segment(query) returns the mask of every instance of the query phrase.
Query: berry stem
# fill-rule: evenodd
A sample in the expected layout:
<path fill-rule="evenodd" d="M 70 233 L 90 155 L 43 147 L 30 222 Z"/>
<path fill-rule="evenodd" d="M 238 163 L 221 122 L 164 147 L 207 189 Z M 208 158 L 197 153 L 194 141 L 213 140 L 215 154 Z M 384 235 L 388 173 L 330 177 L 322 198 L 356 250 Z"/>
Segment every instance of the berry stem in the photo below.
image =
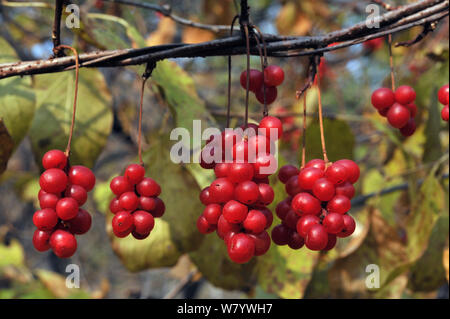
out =
<path fill-rule="evenodd" d="M 74 128 L 75 124 L 76 114 L 77 99 L 78 93 L 79 71 L 79 58 L 78 53 L 76 49 L 70 46 L 64 45 L 60 45 L 54 48 L 55 52 L 59 51 L 61 49 L 68 49 L 72 51 L 74 53 L 75 57 L 75 81 L 74 98 L 72 116 L 71 123 L 68 140 L 67 146 L 65 152 L 65 156 L 69 157 Z"/>
<path fill-rule="evenodd" d="M 248 126 L 248 115 L 249 97 L 250 77 L 250 48 L 249 31 L 248 24 L 244 24 L 244 31 L 246 39 L 246 48 L 247 66 L 246 87 L 245 108 L 245 128 L 249 127 Z"/>
<path fill-rule="evenodd" d="M 226 127 L 228 128 L 230 127 L 230 123 L 231 115 L 230 117 L 231 111 L 231 82 L 232 78 L 231 74 L 232 68 L 232 57 L 230 54 L 228 57 L 228 91 L 227 110 L 227 123 Z M 239 19 L 239 15 L 237 15 L 233 18 L 232 23 L 230 29 L 230 36 L 234 35 L 233 34 L 235 22 Z"/>
<path fill-rule="evenodd" d="M 303 119 L 302 146 L 302 162 L 301 166 L 302 170 L 305 166 L 306 162 L 306 127 L 307 107 L 307 92 L 305 91 L 303 95 L 304 100 L 303 111 Z"/>
<path fill-rule="evenodd" d="M 317 72 L 316 79 L 318 90 L 318 99 L 319 115 L 319 119 L 320 131 L 322 148 L 324 161 L 327 165 L 329 162 L 329 160 L 327 156 L 326 146 L 324 134 L 323 117 L 323 112 L 321 95 L 320 84 L 320 74 L 318 73 Z"/>
<path fill-rule="evenodd" d="M 267 48 L 266 42 L 262 32 L 261 31 L 257 26 L 253 26 L 253 28 L 257 31 L 263 45 L 264 56 L 263 54 L 262 54 L 260 46 L 260 42 L 257 36 L 255 34 L 255 39 L 256 39 L 261 59 L 262 70 L 263 76 L 263 84 L 264 100 L 264 104 L 263 115 L 264 117 L 268 116 L 269 112 L 268 111 L 268 107 L 266 97 L 266 93 L 265 74 L 265 70 L 268 65 L 268 61 Z"/>
<path fill-rule="evenodd" d="M 391 81 L 392 89 L 394 92 L 396 88 L 395 84 L 394 67 L 393 55 L 392 50 L 392 36 L 390 33 L 388 36 L 388 43 L 389 55 L 390 69 Z"/>

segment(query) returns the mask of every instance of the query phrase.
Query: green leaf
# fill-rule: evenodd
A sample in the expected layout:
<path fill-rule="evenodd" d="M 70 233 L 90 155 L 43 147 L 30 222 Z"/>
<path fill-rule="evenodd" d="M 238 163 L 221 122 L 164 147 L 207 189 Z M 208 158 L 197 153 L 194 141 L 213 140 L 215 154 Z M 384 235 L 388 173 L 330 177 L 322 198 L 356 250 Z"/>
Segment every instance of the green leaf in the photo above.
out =
<path fill-rule="evenodd" d="M 0 268 L 7 266 L 17 266 L 19 267 L 24 265 L 25 257 L 23 248 L 18 241 L 12 240 L 9 245 L 5 245 L 0 243 Z"/>
<path fill-rule="evenodd" d="M 10 78 L 2 79 L 0 82 L 0 119 L 2 119 L 14 143 L 15 148 L 18 146 L 27 133 L 34 115 L 35 105 L 36 98 L 31 86 L 31 78 L 27 77 L 23 78 L 19 77 L 12 77 Z M 0 38 L 0 63 L 16 62 L 19 59 L 12 47 L 2 38 Z"/>
<path fill-rule="evenodd" d="M 71 164 L 80 164 L 91 168 L 103 148 L 111 131 L 113 118 L 111 106 L 111 96 L 103 76 L 98 70 L 90 69 L 84 69 L 80 71 L 76 119 L 71 151 Z M 45 152 L 51 149 L 65 149 L 67 143 L 71 122 L 74 92 L 74 72 L 62 72 L 64 73 L 40 75 L 36 77 L 37 103 L 37 111 L 30 132 L 33 151 L 38 162 Z"/>
<path fill-rule="evenodd" d="M 14 142 L 11 137 L 5 125 L 4 124 L 2 119 L 0 117 L 0 175 L 6 170 L 7 164 L 9 159 L 12 154 L 14 146 Z"/>

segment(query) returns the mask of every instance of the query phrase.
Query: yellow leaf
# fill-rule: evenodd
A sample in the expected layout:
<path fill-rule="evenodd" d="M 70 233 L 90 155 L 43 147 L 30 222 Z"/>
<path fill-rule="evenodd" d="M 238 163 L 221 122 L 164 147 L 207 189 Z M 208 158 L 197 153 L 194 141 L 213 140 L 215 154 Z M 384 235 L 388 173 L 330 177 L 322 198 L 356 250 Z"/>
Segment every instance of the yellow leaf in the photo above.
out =
<path fill-rule="evenodd" d="M 161 19 L 161 20 L 156 31 L 152 32 L 146 40 L 147 46 L 152 46 L 170 43 L 172 43 L 174 37 L 176 33 L 176 23 L 170 18 L 165 17 Z"/>

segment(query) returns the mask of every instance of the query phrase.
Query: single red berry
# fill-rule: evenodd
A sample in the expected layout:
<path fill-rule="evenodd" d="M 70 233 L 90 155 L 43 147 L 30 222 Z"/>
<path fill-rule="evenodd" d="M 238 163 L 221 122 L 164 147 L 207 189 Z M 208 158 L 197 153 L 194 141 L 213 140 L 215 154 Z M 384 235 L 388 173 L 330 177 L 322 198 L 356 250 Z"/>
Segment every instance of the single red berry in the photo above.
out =
<path fill-rule="evenodd" d="M 259 185 L 258 183 L 259 193 L 258 203 L 264 206 L 268 206 L 273 202 L 275 194 L 271 186 L 267 184 L 263 183 L 260 183 Z"/>
<path fill-rule="evenodd" d="M 248 209 L 247 206 L 242 204 L 235 200 L 231 200 L 225 204 L 223 208 L 222 213 L 224 217 L 229 223 L 238 224 L 242 222 L 246 219 L 248 213 Z"/>
<path fill-rule="evenodd" d="M 259 197 L 259 188 L 257 184 L 251 181 L 246 181 L 239 183 L 236 187 L 234 191 L 234 198 L 242 203 L 249 205 L 256 203 Z"/>
<path fill-rule="evenodd" d="M 415 103 L 411 103 L 406 105 L 406 107 L 409 109 L 411 118 L 415 118 L 417 114 L 418 111 L 417 106 Z"/>
<path fill-rule="evenodd" d="M 281 120 L 275 117 L 271 116 L 267 116 L 263 118 L 259 124 L 259 132 L 267 137 L 270 141 L 274 142 L 282 137 L 283 133 L 283 126 Z"/>
<path fill-rule="evenodd" d="M 346 167 L 342 165 L 334 163 L 330 166 L 327 169 L 325 173 L 325 177 L 333 183 L 333 184 L 338 185 L 342 184 L 347 181 L 348 177 L 348 173 Z"/>
<path fill-rule="evenodd" d="M 94 188 L 96 180 L 95 176 L 89 168 L 82 166 L 72 166 L 70 169 L 68 174 L 70 183 L 76 185 L 82 186 L 87 192 L 91 191 Z"/>
<path fill-rule="evenodd" d="M 254 255 L 257 256 L 261 256 L 265 254 L 269 249 L 271 245 L 271 240 L 269 234 L 265 231 L 264 231 L 259 234 L 255 235 L 253 234 L 249 234 L 249 238 L 250 237 L 254 240 L 255 246 L 255 251 Z"/>
<path fill-rule="evenodd" d="M 298 221 L 300 217 L 299 216 L 293 209 L 289 210 L 284 219 L 281 223 L 290 229 L 295 231 L 297 226 Z"/>
<path fill-rule="evenodd" d="M 328 251 L 332 249 L 336 246 L 337 240 L 337 236 L 329 233 L 328 236 L 328 241 L 326 247 L 321 251 Z"/>
<path fill-rule="evenodd" d="M 222 214 L 219 218 L 217 225 L 217 235 L 222 239 L 224 239 L 226 235 L 230 232 L 232 232 L 236 233 L 240 232 L 241 228 L 238 224 L 234 224 L 230 223 L 225 219 L 223 215 Z"/>
<path fill-rule="evenodd" d="M 124 176 L 131 183 L 129 184 L 135 185 L 142 181 L 142 180 L 145 176 L 145 169 L 142 165 L 136 164 L 131 164 L 126 168 Z"/>
<path fill-rule="evenodd" d="M 202 150 L 200 154 L 200 166 L 204 169 L 213 169 L 215 166 L 215 160 L 214 162 L 215 156 L 215 148 L 211 146 L 207 145 Z"/>
<path fill-rule="evenodd" d="M 131 233 L 134 238 L 138 240 L 143 240 L 147 238 L 150 234 L 150 232 L 143 234 L 138 233 L 137 231 L 133 230 Z"/>
<path fill-rule="evenodd" d="M 112 220 L 112 226 L 114 233 L 116 236 L 121 238 L 125 237 L 129 234 L 130 234 L 134 227 L 134 220 L 132 214 L 126 211 L 123 211 L 116 213 Z"/>
<path fill-rule="evenodd" d="M 395 95 L 394 93 L 391 89 L 387 88 L 380 88 L 376 90 L 372 93 L 372 95 L 371 100 L 372 104 L 376 109 L 381 110 L 388 108 L 390 108 L 395 102 Z"/>
<path fill-rule="evenodd" d="M 400 129 L 401 134 L 406 137 L 410 137 L 411 136 L 415 133 L 416 129 L 416 123 L 414 119 L 415 118 L 411 118 L 405 126 Z"/>
<path fill-rule="evenodd" d="M 63 220 L 69 220 L 75 218 L 78 212 L 79 208 L 79 206 L 76 200 L 72 198 L 68 197 L 59 200 L 56 206 L 56 212 L 59 218 Z"/>
<path fill-rule="evenodd" d="M 387 113 L 388 113 L 390 108 L 386 108 L 384 109 L 378 110 L 378 113 L 383 117 L 387 117 Z"/>
<path fill-rule="evenodd" d="M 303 192 L 298 194 L 293 198 L 291 205 L 292 209 L 300 216 L 305 215 L 316 215 L 320 213 L 321 211 L 321 204 L 319 200 L 310 194 L 308 193 Z"/>
<path fill-rule="evenodd" d="M 111 212 L 111 213 L 115 214 L 123 209 L 121 208 L 120 203 L 120 202 L 118 197 L 116 197 L 112 199 L 110 203 L 109 208 Z"/>
<path fill-rule="evenodd" d="M 52 230 L 57 224 L 58 222 L 58 217 L 54 209 L 46 208 L 36 211 L 33 216 L 33 223 L 39 230 L 48 231 Z"/>
<path fill-rule="evenodd" d="M 284 225 L 276 225 L 272 230 L 271 236 L 274 243 L 279 246 L 283 246 L 288 244 L 290 237 L 291 230 L 287 227 Z"/>
<path fill-rule="evenodd" d="M 449 84 L 445 84 L 447 85 L 442 86 L 438 92 L 438 98 L 439 102 L 443 105 L 448 105 L 449 103 Z"/>
<path fill-rule="evenodd" d="M 300 236 L 297 232 L 293 231 L 292 233 L 291 231 L 290 237 L 288 243 L 288 245 L 291 249 L 296 250 L 301 249 L 304 245 L 304 238 Z"/>
<path fill-rule="evenodd" d="M 137 209 L 139 205 L 139 199 L 137 195 L 133 192 L 127 192 L 122 194 L 119 198 L 119 202 L 122 209 L 125 210 L 129 211 L 133 211 Z"/>
<path fill-rule="evenodd" d="M 298 176 L 294 175 L 286 182 L 285 187 L 286 193 L 293 197 L 298 194 L 305 191 L 299 186 L 299 181 Z"/>
<path fill-rule="evenodd" d="M 62 192 L 66 189 L 68 180 L 67 175 L 60 169 L 52 168 L 43 172 L 39 180 L 40 187 L 46 192 L 49 193 L 58 194 Z"/>
<path fill-rule="evenodd" d="M 87 194 L 86 190 L 81 186 L 77 185 L 71 185 L 66 189 L 65 194 L 66 197 L 70 197 L 76 200 L 79 206 L 80 206 L 84 205 L 87 200 L 88 195 Z"/>
<path fill-rule="evenodd" d="M 134 227 L 134 232 L 141 235 L 148 235 L 153 229 L 155 224 L 154 217 L 149 213 L 145 211 L 138 210 L 132 214 Z"/>
<path fill-rule="evenodd" d="M 273 215 L 271 211 L 268 208 L 264 207 L 265 208 L 261 208 L 257 209 L 260 210 L 264 215 L 266 219 L 266 224 L 265 229 L 267 229 L 271 227 L 273 222 Z"/>
<path fill-rule="evenodd" d="M 62 230 L 55 230 L 50 237 L 50 245 L 52 249 L 56 256 L 60 258 L 68 258 L 72 256 L 75 252 L 77 248 L 77 242 L 74 235 L 66 231 Z"/>
<path fill-rule="evenodd" d="M 317 168 L 311 167 L 309 168 L 305 168 L 301 170 L 298 176 L 298 183 L 301 188 L 305 190 L 312 190 L 314 185 L 316 181 L 324 176 L 324 172 Z"/>
<path fill-rule="evenodd" d="M 270 65 L 265 68 L 264 73 L 264 82 L 266 86 L 271 87 L 276 87 L 282 84 L 284 80 L 285 76 L 283 69 L 281 67 L 274 65 Z"/>
<path fill-rule="evenodd" d="M 234 187 L 232 182 L 227 178 L 218 178 L 210 185 L 209 190 L 210 197 L 212 202 L 214 203 L 218 203 L 223 204 L 233 199 L 234 191 Z"/>
<path fill-rule="evenodd" d="M 76 217 L 66 222 L 68 226 L 68 230 L 73 234 L 79 235 L 84 234 L 89 231 L 90 228 L 92 223 L 92 218 L 90 214 L 86 210 L 80 209 L 79 209 L 77 214 Z"/>
<path fill-rule="evenodd" d="M 249 72 L 250 75 L 249 80 L 249 90 L 253 92 L 257 91 L 262 87 L 263 83 L 263 74 L 260 70 L 250 69 Z M 240 81 L 242 88 L 246 89 L 247 87 L 247 70 L 246 70 L 242 72 L 240 77 Z"/>
<path fill-rule="evenodd" d="M 277 204 L 275 211 L 277 216 L 282 220 L 284 220 L 287 214 L 291 208 L 291 203 L 289 199 L 285 199 Z"/>
<path fill-rule="evenodd" d="M 278 167 L 278 164 L 276 158 L 271 154 L 261 154 L 259 155 L 258 155 L 253 165 L 254 167 L 254 177 L 259 179 L 267 177 L 273 174 L 277 171 Z"/>
<path fill-rule="evenodd" d="M 415 90 L 411 87 L 410 86 L 403 85 L 399 87 L 398 87 L 396 91 L 395 92 L 395 98 L 397 103 L 404 105 L 406 105 L 414 102 L 416 98 L 416 94 Z"/>
<path fill-rule="evenodd" d="M 278 95 L 278 91 L 276 87 L 266 86 L 267 87 L 262 86 L 259 90 L 255 92 L 255 95 L 258 101 L 262 104 L 264 104 L 264 98 L 265 96 L 266 104 L 268 105 L 273 103 L 276 99 Z"/>
<path fill-rule="evenodd" d="M 223 178 L 228 176 L 228 172 L 232 164 L 226 163 L 217 163 L 214 167 L 214 171 L 217 178 Z"/>
<path fill-rule="evenodd" d="M 267 221 L 266 217 L 265 216 L 261 211 L 257 210 L 250 210 L 247 215 L 244 221 L 243 222 L 243 226 L 247 231 L 252 233 L 254 234 L 258 234 L 262 232 L 266 229 Z"/>
<path fill-rule="evenodd" d="M 63 169 L 66 167 L 67 163 L 67 156 L 62 151 L 58 150 L 51 150 L 47 152 L 43 155 L 42 162 L 43 167 L 47 170 L 52 168 Z"/>
<path fill-rule="evenodd" d="M 441 112 L 441 116 L 444 121 L 448 122 L 449 120 L 449 105 L 445 105 Z"/>
<path fill-rule="evenodd" d="M 322 225 L 316 224 L 310 227 L 306 237 L 305 240 L 305 246 L 311 250 L 318 251 L 323 249 L 327 246 L 328 240 L 328 234 L 324 227 Z"/>
<path fill-rule="evenodd" d="M 124 176 L 118 176 L 114 178 L 113 178 L 110 183 L 110 188 L 113 193 L 117 196 L 119 196 L 126 192 L 130 192 L 133 191 L 133 187 Z"/>
<path fill-rule="evenodd" d="M 255 250 L 255 243 L 253 239 L 249 236 L 242 233 L 240 233 L 235 235 L 230 239 L 228 247 L 228 254 L 231 260 L 236 263 L 240 264 L 247 263 L 254 256 Z"/>
<path fill-rule="evenodd" d="M 278 173 L 278 179 L 284 184 L 286 184 L 290 177 L 300 174 L 298 168 L 292 165 L 283 165 L 285 166 L 281 167 Z"/>
<path fill-rule="evenodd" d="M 395 103 L 389 110 L 387 114 L 387 118 L 390 125 L 396 128 L 400 128 L 406 125 L 410 118 L 411 118 L 411 114 L 408 108 L 398 103 Z"/>
<path fill-rule="evenodd" d="M 306 238 L 309 230 L 312 226 L 320 223 L 320 219 L 318 216 L 312 215 L 305 215 L 298 220 L 296 228 L 297 232 L 301 237 Z"/>
<path fill-rule="evenodd" d="M 203 215 L 208 222 L 208 223 L 213 225 L 217 225 L 219 219 L 222 213 L 222 208 L 220 205 L 216 204 L 210 204 L 206 206 L 203 212 Z"/>
<path fill-rule="evenodd" d="M 141 210 L 148 212 L 152 212 L 156 207 L 156 200 L 154 199 L 156 198 L 140 196 L 138 200 L 139 201 L 138 208 Z"/>
<path fill-rule="evenodd" d="M 205 187 L 201 192 L 199 196 L 200 200 L 202 203 L 202 204 L 206 206 L 207 205 L 213 203 L 211 199 L 209 190 L 209 186 L 207 187 Z"/>
<path fill-rule="evenodd" d="M 37 229 L 36 229 L 33 235 L 32 241 L 34 246 L 36 250 L 42 252 L 46 251 L 50 249 L 50 245 L 49 240 L 52 233 L 51 231 L 45 231 Z"/>
<path fill-rule="evenodd" d="M 312 159 L 314 160 L 310 160 L 307 164 L 306 162 L 305 168 L 308 168 L 313 167 L 318 169 L 322 171 L 325 171 L 326 167 L 326 164 L 324 160 L 322 159 Z"/>
<path fill-rule="evenodd" d="M 237 234 L 241 232 L 239 231 L 229 231 L 225 236 L 223 239 L 223 242 L 224 240 L 226 246 L 228 247 L 232 237 Z"/>
<path fill-rule="evenodd" d="M 159 184 L 154 180 L 150 178 L 144 178 L 141 182 L 136 185 L 136 190 L 141 196 L 150 197 L 159 196 L 161 193 L 161 189 Z"/>
<path fill-rule="evenodd" d="M 328 213 L 323 220 L 323 225 L 328 233 L 335 234 L 341 232 L 344 226 L 344 222 L 343 215 L 336 213 Z"/>
<path fill-rule="evenodd" d="M 333 183 L 329 180 L 326 178 L 320 178 L 315 182 L 312 190 L 315 197 L 321 201 L 325 202 L 330 200 L 334 197 L 335 193 L 335 187 Z"/>
<path fill-rule="evenodd" d="M 165 212 L 165 205 L 163 201 L 160 198 L 156 197 L 155 200 L 155 209 L 151 212 L 154 218 L 158 218 L 163 216 Z"/>
<path fill-rule="evenodd" d="M 197 218 L 197 223 L 196 225 L 199 232 L 203 234 L 208 234 L 214 232 L 215 229 L 216 231 L 216 225 L 209 224 L 208 222 L 203 215 L 200 215 L 198 219 Z"/>
<path fill-rule="evenodd" d="M 356 224 L 354 220 L 351 216 L 347 215 L 343 215 L 344 222 L 344 226 L 341 232 L 337 234 L 338 237 L 342 237 L 342 238 L 350 236 L 354 231 L 356 227 Z"/>
<path fill-rule="evenodd" d="M 360 174 L 360 170 L 359 167 L 354 161 L 346 159 L 342 159 L 335 162 L 335 164 L 338 164 L 343 166 L 346 167 L 348 174 L 348 181 L 352 184 L 356 183 L 359 178 Z"/>
<path fill-rule="evenodd" d="M 49 208 L 54 210 L 55 208 L 56 210 L 56 205 L 59 200 L 59 198 L 57 195 L 49 193 L 45 193 L 39 197 L 39 202 L 41 209 Z"/>
<path fill-rule="evenodd" d="M 353 185 L 349 182 L 345 182 L 345 183 L 336 186 L 336 195 L 341 195 L 345 196 L 349 199 L 351 199 L 354 197 L 355 193 L 355 189 Z"/>
<path fill-rule="evenodd" d="M 351 208 L 351 202 L 349 198 L 343 195 L 335 195 L 327 204 L 327 208 L 328 212 L 333 213 L 344 214 L 348 212 Z"/>
<path fill-rule="evenodd" d="M 252 164 L 248 163 L 230 163 L 229 166 L 228 175 L 228 179 L 233 183 L 238 183 L 252 180 L 252 179 L 254 175 L 254 168 Z"/>

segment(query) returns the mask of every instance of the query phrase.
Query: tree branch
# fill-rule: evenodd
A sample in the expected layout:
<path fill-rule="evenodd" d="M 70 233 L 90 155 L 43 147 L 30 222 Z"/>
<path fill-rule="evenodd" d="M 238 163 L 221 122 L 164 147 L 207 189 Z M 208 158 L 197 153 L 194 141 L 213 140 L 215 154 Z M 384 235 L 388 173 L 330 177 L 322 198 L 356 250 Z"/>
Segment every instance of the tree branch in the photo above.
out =
<path fill-rule="evenodd" d="M 63 50 L 59 49 L 57 49 L 60 45 L 61 44 L 60 37 L 60 29 L 61 19 L 64 2 L 64 0 L 55 0 L 55 10 L 53 26 L 52 31 L 53 53 L 55 57 L 60 57 L 64 55 Z"/>
<path fill-rule="evenodd" d="M 267 52 L 269 56 L 281 57 L 300 56 L 309 56 L 336 50 L 364 42 L 371 39 L 406 30 L 416 26 L 422 26 L 426 24 L 438 21 L 448 16 L 449 12 L 449 0 L 423 0 L 386 13 L 380 17 L 380 29 L 368 28 L 365 21 L 359 23 L 351 27 L 332 32 L 321 36 L 301 37 L 289 37 L 270 35 L 264 35 L 267 45 Z M 143 48 L 106 51 L 102 51 L 80 54 L 80 67 L 116 67 L 145 64 L 149 61 L 158 61 L 170 58 L 187 58 L 236 55 L 246 54 L 246 45 L 241 36 L 234 36 L 196 44 L 170 44 Z M 75 64 L 75 58 L 72 56 L 41 60 L 0 64 L 0 78 L 46 73 L 59 72 L 73 69 Z M 259 49 L 255 41 L 251 41 L 251 54 L 259 56 Z M 339 42 L 338 45 L 327 47 L 330 43 Z"/>

